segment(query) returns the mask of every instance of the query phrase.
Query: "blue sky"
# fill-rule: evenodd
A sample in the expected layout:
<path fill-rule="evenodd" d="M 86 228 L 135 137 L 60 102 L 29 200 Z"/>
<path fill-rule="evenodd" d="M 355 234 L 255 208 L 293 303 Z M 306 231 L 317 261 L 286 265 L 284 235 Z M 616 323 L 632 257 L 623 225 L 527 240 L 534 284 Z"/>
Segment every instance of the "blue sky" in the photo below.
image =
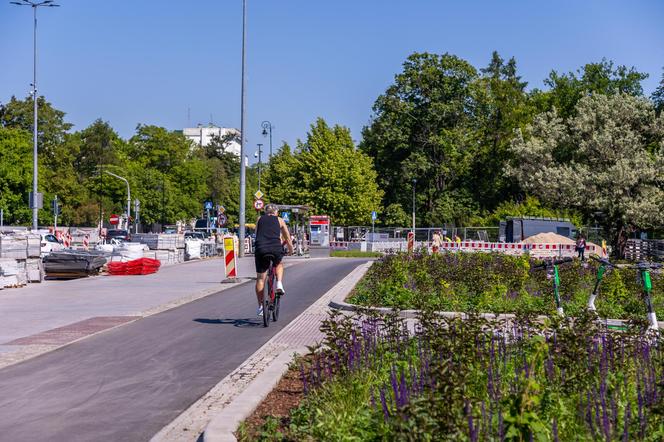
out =
<path fill-rule="evenodd" d="M 318 117 L 350 127 L 354 140 L 361 139 L 361 128 L 370 121 L 372 104 L 392 81 L 407 56 L 413 52 L 454 53 L 480 68 L 487 64 L 494 49 L 505 58 L 515 55 L 521 76 L 533 87 L 540 87 L 551 69 L 565 72 L 605 57 L 651 74 L 643 86 L 650 94 L 660 81 L 664 59 L 664 1 L 653 0 L 553 1 L 333 0 L 248 0 L 248 139 L 251 153 L 257 143 L 266 143 L 259 124 L 266 119 L 274 124 L 274 145 L 304 137 L 310 124 Z M 39 9 L 39 90 L 75 124 L 75 129 L 83 129 L 98 117 L 108 121 L 124 137 L 130 137 L 138 123 L 154 124 L 177 130 L 187 126 L 189 108 L 191 125 L 213 121 L 218 125 L 240 127 L 241 0 L 103 0 L 60 0 L 61 8 Z M 32 32 L 31 9 L 2 2 L 0 6 L 0 101 L 27 94 L 32 76 Z"/>

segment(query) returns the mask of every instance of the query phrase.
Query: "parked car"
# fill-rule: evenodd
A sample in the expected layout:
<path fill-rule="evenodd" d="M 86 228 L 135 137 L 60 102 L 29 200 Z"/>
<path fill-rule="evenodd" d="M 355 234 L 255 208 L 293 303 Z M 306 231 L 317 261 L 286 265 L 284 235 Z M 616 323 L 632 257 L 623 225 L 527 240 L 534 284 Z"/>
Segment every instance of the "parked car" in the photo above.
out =
<path fill-rule="evenodd" d="M 126 230 L 115 229 L 111 229 L 107 231 L 106 237 L 106 241 L 109 242 L 113 239 L 114 239 L 127 242 L 131 241 L 131 237 L 130 233 Z"/>
<path fill-rule="evenodd" d="M 52 252 L 53 251 L 57 251 L 65 249 L 64 245 L 59 241 L 54 234 L 50 233 L 41 233 L 41 255 L 44 256 Z"/>
<path fill-rule="evenodd" d="M 184 233 L 185 240 L 188 239 L 196 239 L 205 240 L 206 238 L 205 234 L 204 232 L 196 231 L 188 231 Z"/>

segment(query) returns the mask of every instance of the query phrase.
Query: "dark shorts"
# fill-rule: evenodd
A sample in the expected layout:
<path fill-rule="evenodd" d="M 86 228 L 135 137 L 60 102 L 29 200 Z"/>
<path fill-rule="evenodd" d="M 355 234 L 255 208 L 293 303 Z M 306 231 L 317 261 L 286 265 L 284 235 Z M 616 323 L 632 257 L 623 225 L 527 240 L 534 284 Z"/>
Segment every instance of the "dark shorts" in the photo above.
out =
<path fill-rule="evenodd" d="M 274 258 L 272 261 L 275 266 L 279 264 L 283 257 L 283 251 L 279 251 L 259 252 L 257 251 L 255 255 L 255 261 L 256 273 L 264 273 L 268 271 L 271 259 L 267 256 L 271 254 Z"/>

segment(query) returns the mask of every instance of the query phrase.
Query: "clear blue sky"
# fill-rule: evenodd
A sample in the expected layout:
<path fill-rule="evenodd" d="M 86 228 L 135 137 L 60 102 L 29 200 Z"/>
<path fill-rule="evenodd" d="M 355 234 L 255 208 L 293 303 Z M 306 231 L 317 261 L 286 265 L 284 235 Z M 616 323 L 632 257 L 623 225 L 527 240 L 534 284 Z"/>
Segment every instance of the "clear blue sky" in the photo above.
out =
<path fill-rule="evenodd" d="M 304 137 L 316 116 L 350 127 L 355 140 L 361 139 L 361 128 L 369 122 L 373 101 L 392 81 L 407 56 L 414 51 L 456 54 L 480 68 L 487 64 L 494 49 L 505 58 L 516 57 L 520 73 L 531 87 L 539 87 L 551 69 L 565 72 L 605 57 L 651 74 L 644 84 L 646 93 L 651 93 L 659 82 L 664 64 L 664 0 L 630 0 L 558 1 L 508 0 L 499 1 L 387 0 L 248 0 L 248 138 L 252 151 L 256 143 L 268 143 L 260 134 L 260 122 L 268 118 L 274 125 L 274 145 Z M 189 107 L 192 125 L 213 121 L 218 125 L 240 127 L 241 0 L 103 0 L 60 0 L 62 7 L 39 10 L 39 92 L 67 114 L 67 119 L 81 130 L 98 117 L 108 121 L 124 137 L 130 137 L 138 123 L 161 125 L 173 130 L 186 127 Z M 32 76 L 32 25 L 30 8 L 14 6 L 3 0 L 0 7 L 0 101 L 27 94 Z"/>

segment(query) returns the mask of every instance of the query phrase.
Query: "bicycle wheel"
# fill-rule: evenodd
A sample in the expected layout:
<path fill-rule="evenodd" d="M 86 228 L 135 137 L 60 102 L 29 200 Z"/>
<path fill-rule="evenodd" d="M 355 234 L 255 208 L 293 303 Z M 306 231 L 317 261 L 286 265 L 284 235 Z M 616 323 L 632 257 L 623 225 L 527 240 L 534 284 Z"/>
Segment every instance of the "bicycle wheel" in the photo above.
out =
<path fill-rule="evenodd" d="M 274 270 L 271 262 L 267 274 L 266 281 L 264 286 L 263 315 L 263 323 L 264 327 L 268 327 L 270 319 L 272 307 L 273 307 L 274 287 Z"/>

